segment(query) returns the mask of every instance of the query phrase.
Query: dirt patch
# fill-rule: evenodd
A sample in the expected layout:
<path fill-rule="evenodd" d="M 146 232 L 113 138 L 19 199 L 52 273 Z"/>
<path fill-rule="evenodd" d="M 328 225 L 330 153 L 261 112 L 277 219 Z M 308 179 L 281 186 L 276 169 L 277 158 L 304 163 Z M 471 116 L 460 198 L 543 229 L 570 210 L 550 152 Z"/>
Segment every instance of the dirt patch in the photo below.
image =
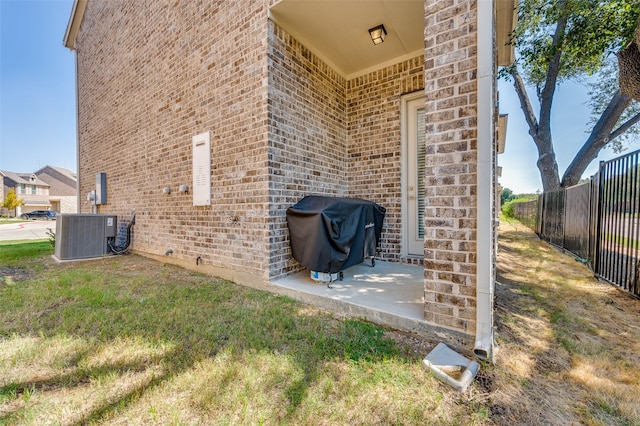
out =
<path fill-rule="evenodd" d="M 23 281 L 29 279 L 32 275 L 31 271 L 21 267 L 0 267 L 0 285 L 9 285 L 16 282 Z"/>
<path fill-rule="evenodd" d="M 438 341 L 427 340 L 399 331 L 390 331 L 385 332 L 385 335 L 394 341 L 403 352 L 403 354 L 413 359 L 421 361 L 438 343 Z"/>

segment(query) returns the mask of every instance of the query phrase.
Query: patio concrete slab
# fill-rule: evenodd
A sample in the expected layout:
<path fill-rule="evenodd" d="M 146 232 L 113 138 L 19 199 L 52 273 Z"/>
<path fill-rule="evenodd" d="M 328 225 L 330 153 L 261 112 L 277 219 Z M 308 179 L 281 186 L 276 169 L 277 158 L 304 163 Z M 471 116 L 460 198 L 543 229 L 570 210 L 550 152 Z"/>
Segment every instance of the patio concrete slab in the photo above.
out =
<path fill-rule="evenodd" d="M 344 271 L 343 281 L 334 281 L 329 288 L 326 284 L 311 279 L 309 271 L 304 271 L 273 281 L 272 284 L 283 289 L 285 293 L 304 301 L 311 302 L 326 298 L 326 303 L 320 303 L 326 307 L 342 307 L 337 311 L 350 315 L 358 312 L 362 312 L 361 316 L 368 319 L 372 317 L 376 318 L 390 315 L 411 321 L 423 321 L 424 299 L 423 268 L 418 266 L 386 262 L 377 259 L 373 268 L 369 259 L 362 263 L 349 268 Z"/>
<path fill-rule="evenodd" d="M 328 285 L 311 279 L 308 269 L 270 282 L 275 292 L 352 318 L 359 318 L 413 334 L 432 340 L 442 341 L 457 348 L 469 347 L 473 343 L 469 336 L 454 330 L 446 329 L 424 321 L 424 267 L 376 260 L 374 268 L 368 259 L 364 263 L 345 269 L 343 281 L 334 281 L 329 289 Z"/>

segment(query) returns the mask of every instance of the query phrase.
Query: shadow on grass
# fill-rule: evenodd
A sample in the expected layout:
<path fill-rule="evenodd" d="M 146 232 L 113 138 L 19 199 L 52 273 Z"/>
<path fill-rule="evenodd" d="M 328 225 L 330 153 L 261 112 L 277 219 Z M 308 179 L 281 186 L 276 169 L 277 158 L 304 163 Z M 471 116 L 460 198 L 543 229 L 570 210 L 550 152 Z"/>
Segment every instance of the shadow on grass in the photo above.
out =
<path fill-rule="evenodd" d="M 223 352 L 241 366 L 257 354 L 269 354 L 293 362 L 292 370 L 299 372 L 295 377 L 285 376 L 272 387 L 282 395 L 270 403 L 282 405 L 278 421 L 292 418 L 327 363 L 338 360 L 350 363 L 372 363 L 401 356 L 394 342 L 384 336 L 384 329 L 368 323 L 352 320 L 337 320 L 319 311 L 301 315 L 301 305 L 287 298 L 239 286 L 133 256 L 64 265 L 42 276 L 0 289 L 0 345 L 16 336 L 36 336 L 52 345 L 59 336 L 69 336 L 82 342 L 82 349 L 54 359 L 49 372 L 41 376 L 25 374 L 5 382 L 0 389 L 0 422 L 19 422 L 24 417 L 36 415 L 17 400 L 26 400 L 31 393 L 66 390 L 73 394 L 87 390 L 95 393 L 102 383 L 117 383 L 130 376 L 139 378 L 121 386 L 117 392 L 109 393 L 105 386 L 104 395 L 97 397 L 80 413 L 74 413 L 72 423 L 80 424 L 108 419 L 162 384 L 176 380 L 199 365 L 210 362 Z M 27 365 L 42 363 L 36 355 L 22 354 L 18 351 L 12 355 L 12 362 Z M 220 380 L 215 386 L 232 386 Z"/>
<path fill-rule="evenodd" d="M 637 424 L 638 418 L 634 411 L 633 395 L 637 394 L 637 380 L 629 375 L 611 373 L 621 371 L 619 354 L 629 354 L 629 343 L 616 337 L 621 334 L 628 336 L 636 334 L 626 325 L 633 322 L 633 309 L 626 313 L 620 309 L 613 309 L 611 299 L 603 296 L 609 294 L 621 303 L 628 295 L 609 293 L 615 289 L 597 282 L 587 267 L 536 238 L 523 238 L 519 233 L 502 231 L 500 235 L 500 247 L 496 293 L 496 320 L 497 334 L 512 357 L 504 362 L 510 375 L 503 375 L 501 387 L 508 390 L 510 397 L 492 406 L 502 413 L 493 417 L 497 424 L 511 424 L 514 418 L 527 418 L 538 419 L 532 424 Z"/>

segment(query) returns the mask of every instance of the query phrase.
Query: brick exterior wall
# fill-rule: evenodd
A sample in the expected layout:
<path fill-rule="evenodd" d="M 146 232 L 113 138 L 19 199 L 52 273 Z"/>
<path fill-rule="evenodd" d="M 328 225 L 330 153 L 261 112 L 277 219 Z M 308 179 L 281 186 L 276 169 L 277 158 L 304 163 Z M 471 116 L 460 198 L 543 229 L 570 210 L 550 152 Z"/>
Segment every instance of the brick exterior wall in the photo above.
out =
<path fill-rule="evenodd" d="M 77 201 L 78 201 L 76 196 L 63 196 L 59 197 L 50 197 L 51 201 L 57 201 L 59 204 L 59 209 L 60 207 L 59 213 L 70 214 L 78 213 L 77 208 Z"/>
<path fill-rule="evenodd" d="M 476 75 L 477 59 L 476 14 L 477 2 L 473 0 L 445 0 L 425 2 L 425 66 L 427 141 L 425 231 L 425 320 L 469 334 L 475 333 L 476 313 L 476 242 L 477 202 L 476 197 L 477 177 L 476 173 L 477 151 L 477 94 Z"/>
<path fill-rule="evenodd" d="M 264 282 L 268 279 L 269 198 L 268 191 L 266 71 L 267 10 L 264 2 L 174 2 L 159 0 L 135 1 L 89 1 L 77 39 L 79 108 L 79 170 L 81 213 L 92 211 L 85 195 L 95 187 L 95 173 L 106 172 L 108 204 L 97 207 L 98 213 L 116 213 L 121 221 L 128 221 L 132 210 L 136 211 L 133 250 L 234 280 Z M 191 195 L 177 192 L 179 184 L 192 184 L 191 138 L 205 131 L 211 132 L 212 160 L 212 205 L 194 208 Z M 167 186 L 173 189 L 170 195 L 163 194 L 162 188 Z M 170 248 L 174 254 L 163 256 Z"/>
<path fill-rule="evenodd" d="M 271 259 L 270 274 L 273 279 L 302 268 L 292 257 L 286 220 L 286 209 L 307 195 L 346 196 L 348 192 L 347 163 L 347 144 L 345 120 L 345 80 L 300 43 L 271 21 L 269 27 L 269 146 Z"/>
<path fill-rule="evenodd" d="M 347 85 L 348 160 L 350 185 L 349 196 L 368 199 L 378 203 L 387 209 L 382 237 L 380 258 L 397 262 L 422 264 L 422 259 L 403 257 L 402 236 L 401 147 L 401 96 L 424 89 L 423 55 L 350 80 Z"/>

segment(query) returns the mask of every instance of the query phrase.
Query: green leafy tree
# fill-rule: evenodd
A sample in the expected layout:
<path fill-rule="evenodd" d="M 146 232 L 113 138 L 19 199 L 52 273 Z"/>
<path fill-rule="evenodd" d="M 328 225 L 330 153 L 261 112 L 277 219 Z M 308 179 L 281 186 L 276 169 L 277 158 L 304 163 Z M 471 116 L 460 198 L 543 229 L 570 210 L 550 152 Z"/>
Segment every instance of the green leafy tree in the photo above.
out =
<path fill-rule="evenodd" d="M 7 193 L 6 197 L 3 201 L 2 206 L 10 210 L 14 210 L 14 214 L 15 216 L 16 209 L 23 204 L 24 201 L 22 199 L 18 199 L 14 188 L 11 188 Z"/>
<path fill-rule="evenodd" d="M 537 164 L 545 191 L 576 185 L 585 170 L 603 148 L 610 143 L 616 151 L 624 150 L 629 139 L 640 133 L 640 106 L 628 96 L 620 92 L 617 80 L 617 68 L 615 64 L 615 53 L 623 49 L 631 43 L 640 11 L 640 3 L 636 0 L 520 0 L 518 8 L 518 23 L 510 41 L 516 50 L 517 58 L 516 63 L 501 70 L 501 75 L 512 80 L 532 138 L 538 150 Z M 553 99 L 558 85 L 569 79 L 580 80 L 587 76 L 598 76 L 591 88 L 592 128 L 561 179 L 558 170 L 551 129 Z M 526 90 L 527 86 L 534 87 L 540 109 L 537 114 Z"/>
<path fill-rule="evenodd" d="M 512 200 L 517 197 L 516 196 L 512 191 L 512 190 L 508 188 L 504 188 L 501 193 L 501 197 L 500 204 L 501 206 L 505 204 L 507 202 Z"/>

